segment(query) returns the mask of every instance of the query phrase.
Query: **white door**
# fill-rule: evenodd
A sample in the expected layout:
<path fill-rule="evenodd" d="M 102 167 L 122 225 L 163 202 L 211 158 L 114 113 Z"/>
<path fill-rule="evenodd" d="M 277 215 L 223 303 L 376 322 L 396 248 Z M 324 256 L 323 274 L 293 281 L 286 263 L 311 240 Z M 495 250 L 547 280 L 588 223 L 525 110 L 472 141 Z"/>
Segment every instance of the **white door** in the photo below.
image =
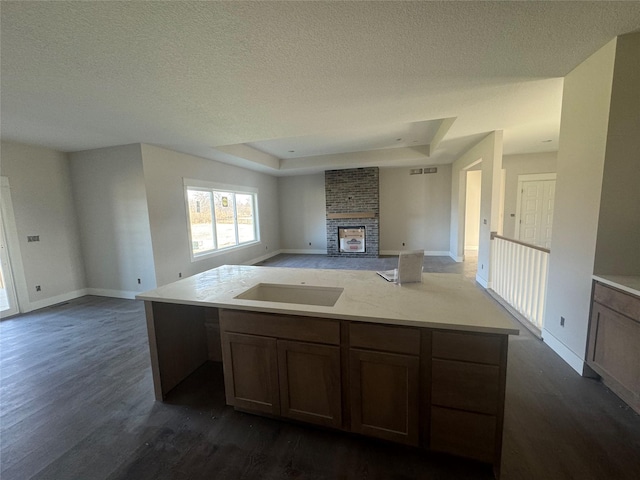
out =
<path fill-rule="evenodd" d="M 0 317 L 3 318 L 19 313 L 12 273 L 10 265 L 4 226 L 4 217 L 0 223 Z"/>
<path fill-rule="evenodd" d="M 526 243 L 547 248 L 551 246 L 552 225 L 555 193 L 555 178 L 543 178 L 549 175 L 533 175 L 521 176 L 519 182 L 518 202 L 519 206 L 516 230 L 516 238 Z"/>

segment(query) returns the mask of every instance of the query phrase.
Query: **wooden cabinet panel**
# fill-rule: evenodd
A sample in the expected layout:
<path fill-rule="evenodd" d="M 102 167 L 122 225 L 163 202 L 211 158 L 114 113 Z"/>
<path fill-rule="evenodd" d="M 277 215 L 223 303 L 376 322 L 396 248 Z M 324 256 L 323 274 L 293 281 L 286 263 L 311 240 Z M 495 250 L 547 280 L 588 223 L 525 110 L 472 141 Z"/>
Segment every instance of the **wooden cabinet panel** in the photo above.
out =
<path fill-rule="evenodd" d="M 349 337 L 351 347 L 369 349 L 395 353 L 403 353 L 413 355 L 420 355 L 420 331 L 416 328 L 392 326 L 352 322 L 350 325 Z"/>
<path fill-rule="evenodd" d="M 503 336 L 484 334 L 479 334 L 456 332 L 434 331 L 433 334 L 432 357 L 495 365 L 501 364 Z"/>
<path fill-rule="evenodd" d="M 340 349 L 335 346 L 318 345 L 282 340 L 277 341 L 281 407 L 281 415 L 293 419 L 335 428 L 341 427 Z"/>
<path fill-rule="evenodd" d="M 431 410 L 431 436 L 430 447 L 434 450 L 462 456 L 489 463 L 496 463 L 496 435 L 497 431 L 496 420 L 494 416 L 448 409 L 434 406 Z"/>
<path fill-rule="evenodd" d="M 640 413 L 640 323 L 620 314 L 598 303 L 593 303 L 589 341 L 588 364 L 598 373 L 603 376 L 604 383 L 606 384 L 633 408 Z"/>
<path fill-rule="evenodd" d="M 432 389 L 431 398 L 432 404 L 441 406 L 482 413 L 496 415 L 498 410 L 500 394 L 500 370 L 498 366 L 477 364 L 447 360 L 433 359 L 432 364 Z"/>
<path fill-rule="evenodd" d="M 232 405 L 238 408 L 276 415 L 280 414 L 280 403 L 278 383 L 277 356 L 277 341 L 272 338 L 224 332 L 222 338 L 224 375 L 227 404 Z"/>
<path fill-rule="evenodd" d="M 414 445 L 419 445 L 419 358 L 412 356 L 352 349 L 350 355 L 351 427 L 354 432 L 402 443 Z"/>
<path fill-rule="evenodd" d="M 155 389 L 156 399 L 162 400 L 166 394 L 186 377 L 207 361 L 208 357 L 204 323 L 205 319 L 205 309 L 201 307 L 152 302 L 145 302 L 146 313 Z"/>
<path fill-rule="evenodd" d="M 264 313 L 221 309 L 220 314 L 220 321 L 221 329 L 227 331 L 301 341 L 339 345 L 340 341 L 340 324 L 339 320 L 322 319 L 289 315 L 279 315 Z"/>

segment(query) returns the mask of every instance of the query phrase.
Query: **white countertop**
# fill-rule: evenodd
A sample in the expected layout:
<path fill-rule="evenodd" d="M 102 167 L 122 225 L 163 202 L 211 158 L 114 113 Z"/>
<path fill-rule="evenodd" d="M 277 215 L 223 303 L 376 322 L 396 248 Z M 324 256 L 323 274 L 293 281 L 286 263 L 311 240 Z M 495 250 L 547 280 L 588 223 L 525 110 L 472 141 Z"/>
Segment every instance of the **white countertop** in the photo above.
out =
<path fill-rule="evenodd" d="M 231 266 L 227 265 L 201 273 L 138 295 L 136 299 L 149 301 L 226 308 L 232 309 L 380 323 L 517 335 L 519 331 L 507 313 L 470 281 L 457 274 L 423 273 L 423 282 L 407 284 L 400 286 L 386 281 L 372 271 L 306 269 L 246 266 Z M 345 288 L 342 294 L 333 307 L 234 299 L 234 297 L 259 283 L 271 283 Z"/>
<path fill-rule="evenodd" d="M 593 279 L 600 282 L 627 292 L 640 297 L 640 276 L 630 276 L 608 275 L 593 275 Z"/>

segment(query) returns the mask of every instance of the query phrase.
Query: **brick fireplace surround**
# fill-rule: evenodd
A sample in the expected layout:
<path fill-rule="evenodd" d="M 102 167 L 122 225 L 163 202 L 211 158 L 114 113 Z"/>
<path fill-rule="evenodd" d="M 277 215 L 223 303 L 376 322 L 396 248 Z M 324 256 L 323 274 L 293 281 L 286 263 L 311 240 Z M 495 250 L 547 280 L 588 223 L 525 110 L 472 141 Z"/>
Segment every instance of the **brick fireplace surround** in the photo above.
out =
<path fill-rule="evenodd" d="M 376 167 L 325 171 L 325 178 L 327 249 L 327 255 L 333 257 L 379 257 L 379 169 Z M 362 253 L 340 252 L 338 238 L 338 227 L 359 227 L 364 225 L 366 229 L 366 251 Z"/>

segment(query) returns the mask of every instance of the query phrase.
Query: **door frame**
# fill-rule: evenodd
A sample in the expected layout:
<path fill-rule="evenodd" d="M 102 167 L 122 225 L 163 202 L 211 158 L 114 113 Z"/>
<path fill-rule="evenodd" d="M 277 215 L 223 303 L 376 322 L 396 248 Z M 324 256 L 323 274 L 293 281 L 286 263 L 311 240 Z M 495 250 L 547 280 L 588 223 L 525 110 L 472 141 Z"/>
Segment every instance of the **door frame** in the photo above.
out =
<path fill-rule="evenodd" d="M 540 173 L 538 174 L 524 174 L 518 175 L 517 194 L 516 212 L 514 234 L 514 239 L 519 240 L 520 238 L 521 203 L 522 199 L 523 184 L 526 182 L 556 180 L 558 175 L 555 173 Z"/>
<path fill-rule="evenodd" d="M 10 189 L 9 181 L 8 177 L 2 176 L 0 179 L 0 212 L 3 224 L 9 263 L 16 296 L 18 313 L 28 311 L 29 303 L 28 292 L 21 252 Z"/>

